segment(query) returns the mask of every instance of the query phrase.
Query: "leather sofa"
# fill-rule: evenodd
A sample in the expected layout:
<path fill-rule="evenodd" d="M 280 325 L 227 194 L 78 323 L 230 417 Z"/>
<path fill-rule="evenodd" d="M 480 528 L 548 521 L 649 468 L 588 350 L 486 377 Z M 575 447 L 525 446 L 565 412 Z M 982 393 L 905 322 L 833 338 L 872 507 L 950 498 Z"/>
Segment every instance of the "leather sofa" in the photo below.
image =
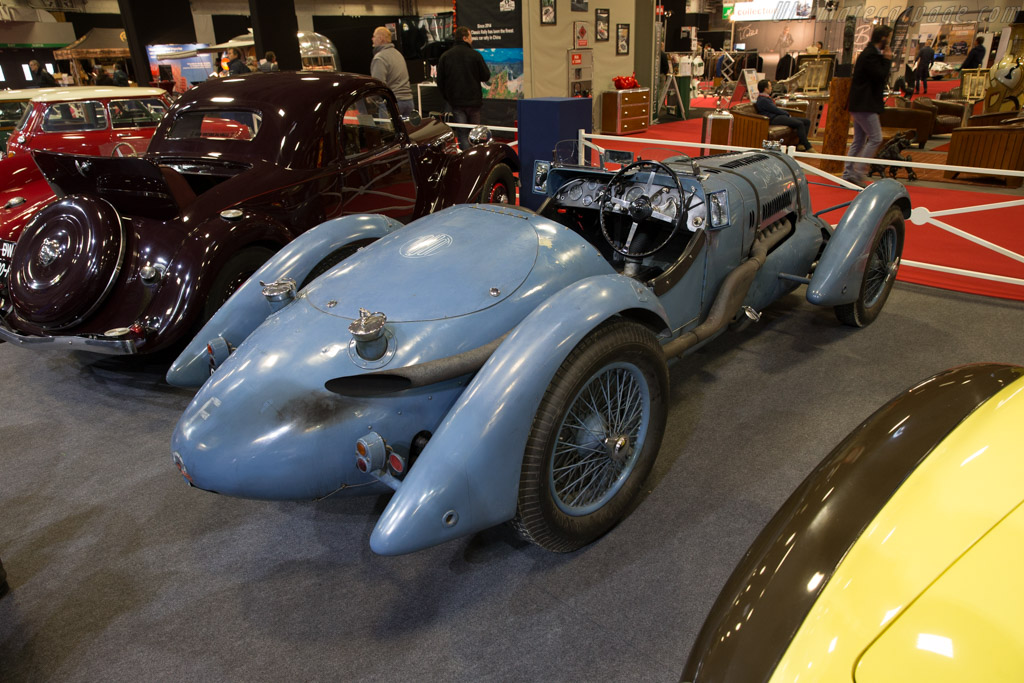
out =
<path fill-rule="evenodd" d="M 930 98 L 922 97 L 911 102 L 911 109 L 915 109 L 927 111 L 933 114 L 934 120 L 932 135 L 938 135 L 951 133 L 963 123 L 966 105 L 962 103 L 936 100 Z"/>
<path fill-rule="evenodd" d="M 926 143 L 933 133 L 935 118 L 931 112 L 919 109 L 896 107 L 886 107 L 880 117 L 880 125 L 884 128 L 891 128 L 914 129 L 916 133 L 914 140 L 916 141 L 919 148 L 923 149 Z"/>

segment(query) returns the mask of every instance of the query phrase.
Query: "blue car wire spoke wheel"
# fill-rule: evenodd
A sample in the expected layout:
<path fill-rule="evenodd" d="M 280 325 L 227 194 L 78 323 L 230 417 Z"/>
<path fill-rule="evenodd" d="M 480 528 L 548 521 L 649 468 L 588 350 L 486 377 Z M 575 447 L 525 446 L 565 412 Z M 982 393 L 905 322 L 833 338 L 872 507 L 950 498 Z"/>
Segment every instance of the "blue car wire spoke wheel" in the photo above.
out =
<path fill-rule="evenodd" d="M 664 431 L 667 412 L 668 375 L 664 356 L 655 335 L 641 324 L 616 318 L 598 327 L 580 342 L 558 369 L 538 408 L 525 449 L 514 528 L 528 540 L 555 552 L 570 552 L 588 544 L 608 531 L 624 516 L 654 464 Z"/>
<path fill-rule="evenodd" d="M 123 263 L 126 245 L 125 230 L 117 210 L 107 200 L 81 195 L 71 195 L 49 205 L 36 214 L 19 239 L 12 258 L 10 281 L 10 296 L 18 316 L 47 330 L 59 330 L 69 328 L 88 318 L 105 300 L 116 282 Z"/>
<path fill-rule="evenodd" d="M 899 207 L 894 205 L 886 212 L 874 237 L 858 296 L 854 302 L 834 307 L 837 318 L 844 324 L 856 327 L 865 327 L 876 319 L 881 311 L 893 287 L 900 263 L 904 241 L 905 226 L 902 211 Z"/>

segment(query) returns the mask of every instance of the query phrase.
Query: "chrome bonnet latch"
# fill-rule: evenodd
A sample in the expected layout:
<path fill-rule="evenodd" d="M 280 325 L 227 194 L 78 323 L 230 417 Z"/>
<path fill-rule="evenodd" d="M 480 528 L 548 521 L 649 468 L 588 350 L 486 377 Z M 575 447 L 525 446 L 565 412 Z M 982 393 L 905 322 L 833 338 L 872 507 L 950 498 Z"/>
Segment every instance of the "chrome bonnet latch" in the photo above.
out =
<path fill-rule="evenodd" d="M 275 313 L 296 298 L 297 286 L 295 279 L 284 277 L 268 284 L 261 281 L 262 293 L 269 303 Z"/>

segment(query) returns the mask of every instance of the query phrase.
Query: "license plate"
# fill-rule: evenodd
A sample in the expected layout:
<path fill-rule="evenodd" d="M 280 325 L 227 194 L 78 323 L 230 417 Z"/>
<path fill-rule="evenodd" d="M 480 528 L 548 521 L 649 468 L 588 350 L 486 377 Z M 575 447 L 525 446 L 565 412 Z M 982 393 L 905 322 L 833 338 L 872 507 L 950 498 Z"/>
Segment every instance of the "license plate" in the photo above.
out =
<path fill-rule="evenodd" d="M 4 240 L 0 240 L 0 284 L 5 284 L 9 274 L 14 248 L 16 243 L 11 241 Z"/>

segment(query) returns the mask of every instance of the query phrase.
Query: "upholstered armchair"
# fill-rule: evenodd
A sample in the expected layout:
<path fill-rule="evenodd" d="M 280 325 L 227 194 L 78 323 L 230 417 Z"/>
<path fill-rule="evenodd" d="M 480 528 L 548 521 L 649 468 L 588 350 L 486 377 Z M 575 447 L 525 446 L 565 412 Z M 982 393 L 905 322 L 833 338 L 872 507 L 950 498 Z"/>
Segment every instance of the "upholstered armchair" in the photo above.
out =
<path fill-rule="evenodd" d="M 956 102 L 933 100 L 922 96 L 911 103 L 911 109 L 917 109 L 931 112 L 934 116 L 933 135 L 952 133 L 954 129 L 962 125 L 966 108 L 966 104 Z"/>

